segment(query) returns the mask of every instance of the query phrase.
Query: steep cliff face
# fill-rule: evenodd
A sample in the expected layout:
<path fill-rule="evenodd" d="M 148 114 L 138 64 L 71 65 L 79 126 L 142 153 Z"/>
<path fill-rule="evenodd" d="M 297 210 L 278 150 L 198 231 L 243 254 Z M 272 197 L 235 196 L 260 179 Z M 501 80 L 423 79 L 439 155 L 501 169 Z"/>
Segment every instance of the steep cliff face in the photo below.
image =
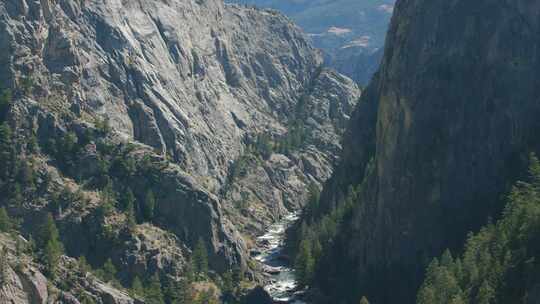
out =
<path fill-rule="evenodd" d="M 540 126 L 539 77 L 540 69 L 538 43 L 540 5 L 529 1 L 506 1 L 495 3 L 488 1 L 426 1 L 403 0 L 397 2 L 381 68 L 363 96 L 354 114 L 344 140 L 343 161 L 327 185 L 323 197 L 326 203 L 338 201 L 348 187 L 365 182 L 361 198 L 351 216 L 342 227 L 342 233 L 331 255 L 337 265 L 321 266 L 332 276 L 321 285 L 331 295 L 349 294 L 355 301 L 364 293 L 375 303 L 413 302 L 416 289 L 426 263 L 445 248 L 458 248 L 468 231 L 475 230 L 491 216 L 497 217 L 500 210 L 500 196 L 515 179 L 524 167 L 527 151 L 538 151 L 540 142 L 536 133 Z M 364 171 L 371 158 L 375 168 L 366 177 Z"/>
<path fill-rule="evenodd" d="M 286 116 L 288 109 L 294 105 L 299 94 L 320 62 L 319 56 L 306 42 L 294 26 L 283 17 L 267 12 L 225 6 L 219 1 L 150 1 L 96 1 L 80 4 L 75 1 L 41 2 L 7 1 L 4 6 L 5 25 L 2 36 L 2 45 L 10 49 L 2 54 L 2 76 L 5 83 L 15 84 L 21 75 L 48 89 L 40 93 L 49 97 L 53 94 L 64 94 L 69 104 L 91 114 L 101 114 L 109 118 L 113 128 L 129 138 L 135 139 L 169 155 L 192 175 L 211 185 L 218 185 L 225 179 L 227 164 L 241 152 L 238 143 L 247 130 L 262 130 L 276 127 L 276 117 Z"/>
<path fill-rule="evenodd" d="M 93 1 L 7 0 L 0 3 L 0 90 L 10 89 L 14 95 L 6 120 L 14 131 L 17 153 L 38 172 L 38 193 L 24 190 L 25 205 L 13 206 L 4 199 L 10 211 L 24 219 L 23 231 L 27 233 L 35 231 L 38 220 L 48 211 L 53 210 L 69 255 L 91 255 L 98 266 L 108 257 L 126 269 L 121 275 L 129 282 L 136 275 L 161 271 L 173 276 L 182 276 L 183 257 L 199 238 L 204 240 L 210 256 L 210 266 L 220 272 L 236 265 L 247 268 L 247 248 L 241 234 L 257 234 L 268 222 L 303 204 L 308 184 L 322 184 L 331 173 L 331 166 L 340 153 L 339 137 L 360 94 L 359 88 L 348 78 L 320 68 L 321 57 L 288 19 L 274 12 L 224 5 L 220 0 L 193 0 L 139 1 L 99 0 Z M 151 210 L 152 220 L 125 235 L 126 214 L 114 211 L 103 218 L 103 186 L 108 183 L 114 196 L 122 196 L 131 188 L 139 205 L 151 191 L 155 196 L 155 210 Z M 231 182 L 232 171 L 239 159 L 254 158 L 246 167 L 247 172 L 263 172 L 256 178 L 241 178 Z M 53 206 L 52 192 L 64 188 L 82 194 L 65 205 Z M 263 134 L 270 150 L 264 158 L 249 149 Z M 302 140 L 291 146 L 288 139 L 293 131 L 303 133 Z M 30 151 L 26 142 L 35 136 L 38 147 Z M 105 174 L 105 183 L 96 188 L 96 176 Z M 153 238 L 163 247 L 140 244 Z M 237 204 L 239 197 L 246 202 L 250 210 Z M 280 142 L 287 143 L 286 149 L 275 149 Z M 63 145 L 67 137 L 75 146 Z M 68 153 L 57 153 L 68 146 Z M 246 227 L 235 224 L 245 220 Z M 102 134 L 95 138 L 87 134 Z"/>

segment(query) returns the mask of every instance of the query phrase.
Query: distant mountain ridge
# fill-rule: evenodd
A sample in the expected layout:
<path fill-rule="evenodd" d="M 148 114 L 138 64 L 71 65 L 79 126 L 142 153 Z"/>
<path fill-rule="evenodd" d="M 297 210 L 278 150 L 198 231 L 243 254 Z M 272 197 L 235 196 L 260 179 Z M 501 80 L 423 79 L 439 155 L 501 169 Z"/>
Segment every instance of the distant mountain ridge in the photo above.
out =
<path fill-rule="evenodd" d="M 376 52 L 383 47 L 388 26 L 394 7 L 394 0 L 363 0 L 359 1 L 347 0 L 328 1 L 322 0 L 314 1 L 274 0 L 232 0 L 231 2 L 275 9 L 280 11 L 287 15 L 302 28 L 312 39 L 314 46 L 324 51 L 326 64 L 364 85 L 368 82 L 379 63 L 382 52 Z"/>

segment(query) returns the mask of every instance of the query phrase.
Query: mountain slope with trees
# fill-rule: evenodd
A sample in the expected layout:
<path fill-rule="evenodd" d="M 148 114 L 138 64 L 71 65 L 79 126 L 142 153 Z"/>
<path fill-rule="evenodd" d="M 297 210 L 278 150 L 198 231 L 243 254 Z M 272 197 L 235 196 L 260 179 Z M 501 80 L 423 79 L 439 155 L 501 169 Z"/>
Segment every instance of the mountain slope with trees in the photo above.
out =
<path fill-rule="evenodd" d="M 248 253 L 255 246 L 253 240 L 265 226 L 305 203 L 308 185 L 321 185 L 330 175 L 341 148 L 339 138 L 361 93 L 354 81 L 321 66 L 322 58 L 294 24 L 278 13 L 224 4 L 220 1 L 101 1 L 47 0 L 39 1 L 9 0 L 0 2 L 0 206 L 0 224 L 7 234 L 9 281 L 4 290 L 17 290 L 16 294 L 0 292 L 0 302 L 25 302 L 110 303 L 214 303 L 223 297 L 235 302 L 249 289 L 266 282 L 261 269 Z M 13 261 L 22 257 L 29 260 L 30 272 L 39 273 L 38 291 L 26 287 L 27 274 L 22 275 Z M 19 240 L 34 250 L 19 252 L 10 244 Z M 53 293 L 44 293 L 42 287 L 48 285 Z"/>
<path fill-rule="evenodd" d="M 538 262 L 540 255 L 539 241 L 540 231 L 540 163 L 536 156 L 531 156 L 528 181 L 515 183 L 507 199 L 507 204 L 500 219 L 495 223 L 489 223 L 477 233 L 468 236 L 463 255 L 454 258 L 448 250 L 439 258 L 435 258 L 428 266 L 425 280 L 420 289 L 417 299 L 417 304 L 438 303 L 477 303 L 481 304 L 494 303 L 535 303 L 539 301 L 540 275 L 540 266 Z"/>

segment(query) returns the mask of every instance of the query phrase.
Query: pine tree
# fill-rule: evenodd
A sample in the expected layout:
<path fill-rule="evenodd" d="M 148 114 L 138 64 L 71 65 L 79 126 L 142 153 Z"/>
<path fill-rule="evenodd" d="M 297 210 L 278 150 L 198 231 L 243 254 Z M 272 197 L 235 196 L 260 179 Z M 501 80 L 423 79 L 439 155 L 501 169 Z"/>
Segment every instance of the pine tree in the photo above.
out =
<path fill-rule="evenodd" d="M 10 219 L 5 208 L 1 206 L 0 211 L 0 231 L 3 232 L 7 232 L 12 228 L 12 224 Z"/>
<path fill-rule="evenodd" d="M 319 189 L 316 184 L 312 183 L 309 185 L 308 192 L 308 199 L 307 208 L 306 212 L 311 219 L 314 219 L 319 214 L 320 210 L 319 202 L 320 200 L 320 193 Z"/>
<path fill-rule="evenodd" d="M 480 287 L 476 296 L 476 300 L 475 303 L 480 304 L 490 304 L 495 295 L 493 288 L 492 288 L 487 280 L 484 280 L 484 281 Z"/>
<path fill-rule="evenodd" d="M 12 150 L 13 148 L 11 142 L 12 137 L 12 133 L 11 129 L 7 123 L 0 124 L 0 163 L 3 166 L 0 166 L 1 170 L 0 174 L 0 178 L 6 180 L 10 175 L 10 167 L 12 160 Z"/>
<path fill-rule="evenodd" d="M 63 250 L 60 241 L 57 239 L 50 239 L 45 248 L 44 257 L 44 263 L 46 267 L 48 275 L 53 279 L 56 275 L 56 274 L 61 255 Z"/>
<path fill-rule="evenodd" d="M 91 268 L 87 261 L 86 257 L 83 255 L 81 255 L 78 260 L 78 265 L 79 271 L 81 275 L 86 276 L 87 273 L 91 271 Z"/>
<path fill-rule="evenodd" d="M 29 161 L 25 160 L 24 159 L 21 163 L 18 174 L 18 178 L 19 182 L 27 188 L 34 189 L 35 189 L 35 185 L 36 175 L 34 169 Z"/>
<path fill-rule="evenodd" d="M 40 243 L 45 246 L 43 258 L 43 262 L 50 277 L 55 277 L 58 265 L 60 258 L 63 253 L 63 246 L 59 238 L 59 234 L 56 225 L 52 216 L 50 213 L 48 213 L 44 224 L 41 230 L 42 230 L 41 238 Z"/>
<path fill-rule="evenodd" d="M 144 205 L 144 215 L 146 220 L 151 221 L 154 217 L 154 215 L 156 204 L 155 196 L 151 190 L 149 190 L 146 195 Z"/>
<path fill-rule="evenodd" d="M 44 247 L 51 240 L 55 239 L 59 239 L 59 233 L 52 215 L 51 213 L 47 213 L 45 219 L 45 220 L 41 227 L 40 233 L 39 244 L 38 244 L 40 247 Z"/>
<path fill-rule="evenodd" d="M 303 287 L 307 286 L 311 283 L 312 277 L 314 272 L 315 262 L 312 255 L 312 248 L 310 240 L 303 240 L 300 244 L 299 252 L 295 260 L 295 267 L 297 279 L 300 286 Z"/>
<path fill-rule="evenodd" d="M 21 187 L 19 183 L 15 183 L 13 186 L 13 193 L 11 198 L 10 203 L 12 206 L 18 207 L 22 206 L 24 199 L 22 192 Z"/>
<path fill-rule="evenodd" d="M 131 293 L 137 296 L 142 297 L 143 297 L 145 293 L 144 288 L 141 281 L 138 276 L 135 276 L 132 282 L 131 289 Z"/>
<path fill-rule="evenodd" d="M 225 272 L 222 277 L 223 281 L 222 291 L 225 293 L 232 294 L 234 291 L 234 285 L 233 278 L 233 274 L 231 270 Z"/>
<path fill-rule="evenodd" d="M 12 101 L 12 95 L 10 90 L 2 90 L 0 93 L 0 122 L 4 122 L 6 119 L 7 114 L 9 110 L 10 105 Z"/>
<path fill-rule="evenodd" d="M 115 278 L 117 271 L 111 259 L 109 257 L 103 266 L 103 278 L 106 282 L 110 282 L 115 280 Z"/>
<path fill-rule="evenodd" d="M 129 203 L 127 207 L 126 208 L 126 225 L 129 231 L 132 232 L 135 230 L 136 225 L 137 225 L 135 212 L 133 203 Z"/>
<path fill-rule="evenodd" d="M 437 299 L 435 291 L 431 285 L 426 285 L 421 288 L 421 289 L 418 295 L 417 300 L 417 304 L 430 304 L 437 303 Z"/>
<path fill-rule="evenodd" d="M 197 243 L 193 252 L 192 258 L 194 271 L 198 274 L 202 275 L 206 275 L 208 271 L 208 255 L 206 246 L 203 240 L 199 239 Z"/>
<path fill-rule="evenodd" d="M 536 191 L 540 191 L 540 161 L 537 156 L 533 153 L 529 156 L 529 174 L 532 185 L 533 184 L 534 188 Z"/>
<path fill-rule="evenodd" d="M 191 260 L 191 261 L 185 265 L 184 272 L 185 273 L 184 276 L 189 283 L 191 283 L 195 281 L 196 279 L 194 267 L 193 256 Z"/>
<path fill-rule="evenodd" d="M 173 304 L 192 304 L 193 302 L 191 296 L 191 291 L 190 284 L 185 280 L 181 280 L 177 281 L 169 278 L 166 282 L 166 286 L 164 287 L 164 291 L 166 303 Z"/>
<path fill-rule="evenodd" d="M 156 272 L 150 279 L 145 290 L 145 303 L 150 304 L 163 304 L 164 302 L 164 298 L 161 289 L 161 283 L 158 275 Z"/>
<path fill-rule="evenodd" d="M 122 207 L 125 211 L 129 211 L 130 209 L 134 209 L 135 203 L 136 203 L 136 199 L 134 194 L 131 188 L 128 187 L 126 191 L 125 190 L 125 194 L 122 199 Z"/>

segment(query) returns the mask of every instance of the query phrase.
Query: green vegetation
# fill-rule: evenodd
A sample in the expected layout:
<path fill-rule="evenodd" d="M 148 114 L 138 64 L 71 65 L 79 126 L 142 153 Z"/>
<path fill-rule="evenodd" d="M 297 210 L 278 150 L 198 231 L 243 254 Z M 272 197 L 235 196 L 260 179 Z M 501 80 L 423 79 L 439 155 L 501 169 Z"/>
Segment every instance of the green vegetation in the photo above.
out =
<path fill-rule="evenodd" d="M 439 258 L 434 259 L 427 269 L 425 280 L 418 294 L 417 303 L 421 304 L 434 303 L 447 303 L 451 304 L 466 303 L 484 304 L 513 303 L 527 303 L 527 297 L 540 282 L 540 163 L 535 156 L 531 156 L 529 173 L 530 181 L 516 183 L 508 197 L 508 202 L 501 219 L 496 224 L 491 223 L 485 226 L 479 233 L 469 235 L 464 252 L 461 256 L 454 258 L 448 250 Z"/>
<path fill-rule="evenodd" d="M 6 209 L 3 207 L 1 207 L 0 210 L 0 231 L 3 232 L 8 232 L 12 228 L 12 224 L 8 214 L 7 213 Z"/>
<path fill-rule="evenodd" d="M 208 270 L 208 256 L 207 249 L 205 243 L 203 239 L 199 239 L 193 251 L 192 257 L 192 261 L 193 269 L 196 275 L 204 277 L 207 274 Z"/>
<path fill-rule="evenodd" d="M 333 263 L 333 257 L 334 249 L 343 241 L 338 237 L 342 234 L 343 224 L 352 217 L 353 212 L 361 205 L 360 194 L 365 186 L 363 183 L 349 189 L 342 199 L 329 204 L 321 204 L 319 189 L 314 185 L 310 185 L 308 202 L 303 211 L 302 221 L 298 223 L 288 232 L 286 243 L 289 254 L 295 257 L 294 266 L 300 287 L 309 287 L 315 293 L 320 286 L 324 286 L 329 281 L 337 279 L 338 273 L 328 267 L 328 263 Z M 366 176 L 373 173 L 375 166 L 371 161 L 366 168 Z"/>
<path fill-rule="evenodd" d="M 161 283 L 158 275 L 154 273 L 154 275 L 150 277 L 148 281 L 144 290 L 144 297 L 146 301 L 145 303 L 150 304 L 164 304 L 164 297 L 161 289 L 162 289 Z"/>
<path fill-rule="evenodd" d="M 7 117 L 7 114 L 11 105 L 12 99 L 12 95 L 10 90 L 0 90 L 0 122 L 4 123 Z"/>
<path fill-rule="evenodd" d="M 305 208 L 304 219 L 297 229 L 289 237 L 289 243 L 294 244 L 292 250 L 296 255 L 294 264 L 300 286 L 308 286 L 312 285 L 317 266 L 323 254 L 324 249 L 332 247 L 333 242 L 339 231 L 343 218 L 352 211 L 357 201 L 359 189 L 351 188 L 345 200 L 326 214 L 322 211 L 319 205 L 319 194 L 317 190 L 312 187 L 309 203 Z"/>
<path fill-rule="evenodd" d="M 118 271 L 110 258 L 114 246 L 121 246 L 121 242 L 134 231 L 137 223 L 154 221 L 159 215 L 157 211 L 159 200 L 160 174 L 168 165 L 168 161 L 132 153 L 134 146 L 129 144 L 113 144 L 109 134 L 111 129 L 107 120 L 96 120 L 95 128 L 89 127 L 85 129 L 77 128 L 67 118 L 64 132 L 53 133 L 46 139 L 37 137 L 34 130 L 25 133 L 21 131 L 14 132 L 7 120 L 12 101 L 9 91 L 2 91 L 0 95 L 0 211 L 0 232 L 19 233 L 19 225 L 23 223 L 28 230 L 23 232 L 29 241 L 25 243 L 22 239 L 16 239 L 16 254 L 27 253 L 43 266 L 42 270 L 50 280 L 51 287 L 70 292 L 76 285 L 77 277 L 83 278 L 92 273 L 116 287 L 120 286 L 120 279 L 125 280 L 125 273 Z M 141 278 L 133 278 L 131 292 L 148 303 L 185 304 L 196 303 L 192 284 L 193 280 L 208 281 L 208 252 L 203 239 L 196 243 L 193 260 L 187 268 L 188 279 L 171 278 L 160 272 Z M 60 237 L 61 233 L 58 228 L 69 229 L 69 227 L 58 226 L 56 221 L 72 210 L 84 210 L 85 214 L 82 225 L 96 230 L 88 234 L 92 236 L 82 248 L 78 262 L 73 264 L 63 262 L 64 246 Z M 18 219 L 13 217 L 12 211 L 39 204 L 44 207 L 41 222 L 31 218 Z M 47 162 L 59 169 L 59 173 L 66 183 L 60 183 L 46 170 L 42 170 L 41 156 L 49 157 Z M 95 303 L 96 299 L 90 294 L 79 290 L 74 293 L 82 303 Z M 8 269 L 7 254 L 0 256 L 0 283 L 2 278 L 2 271 Z M 212 293 L 202 292 L 197 301 L 207 302 L 214 298 Z M 117 217 L 120 213 L 125 214 L 125 223 L 110 220 Z M 73 250 L 73 244 L 66 243 L 66 250 Z M 99 255 L 91 255 L 89 250 L 99 250 Z M 31 233 L 36 236 L 36 245 L 32 239 Z M 63 271 L 73 267 L 73 273 Z"/>
<path fill-rule="evenodd" d="M 175 304 L 191 304 L 193 301 L 192 296 L 192 292 L 190 283 L 186 280 L 180 280 L 178 281 L 170 279 L 167 280 L 164 289 L 163 287 L 165 301 L 166 303 Z"/>
<path fill-rule="evenodd" d="M 103 266 L 102 271 L 102 278 L 107 282 L 111 282 L 115 280 L 117 271 L 111 259 L 109 257 Z"/>
<path fill-rule="evenodd" d="M 80 256 L 78 260 L 78 264 L 79 272 L 84 276 L 89 272 L 91 271 L 91 266 L 89 265 L 85 256 Z"/>
<path fill-rule="evenodd" d="M 156 203 L 155 197 L 152 191 L 150 190 L 149 190 L 146 195 L 144 203 L 144 218 L 149 221 L 151 221 L 154 217 L 155 213 Z"/>
<path fill-rule="evenodd" d="M 131 294 L 136 296 L 143 297 L 144 295 L 144 288 L 141 281 L 138 276 L 135 276 L 133 279 L 131 287 Z"/>
<path fill-rule="evenodd" d="M 42 234 L 39 240 L 39 247 L 44 249 L 42 256 L 42 262 L 46 267 L 46 271 L 48 275 L 52 278 L 56 276 L 58 264 L 59 264 L 60 258 L 63 253 L 63 246 L 60 240 L 59 233 L 54 220 L 50 212 L 46 217 L 45 221 L 41 229 Z"/>

